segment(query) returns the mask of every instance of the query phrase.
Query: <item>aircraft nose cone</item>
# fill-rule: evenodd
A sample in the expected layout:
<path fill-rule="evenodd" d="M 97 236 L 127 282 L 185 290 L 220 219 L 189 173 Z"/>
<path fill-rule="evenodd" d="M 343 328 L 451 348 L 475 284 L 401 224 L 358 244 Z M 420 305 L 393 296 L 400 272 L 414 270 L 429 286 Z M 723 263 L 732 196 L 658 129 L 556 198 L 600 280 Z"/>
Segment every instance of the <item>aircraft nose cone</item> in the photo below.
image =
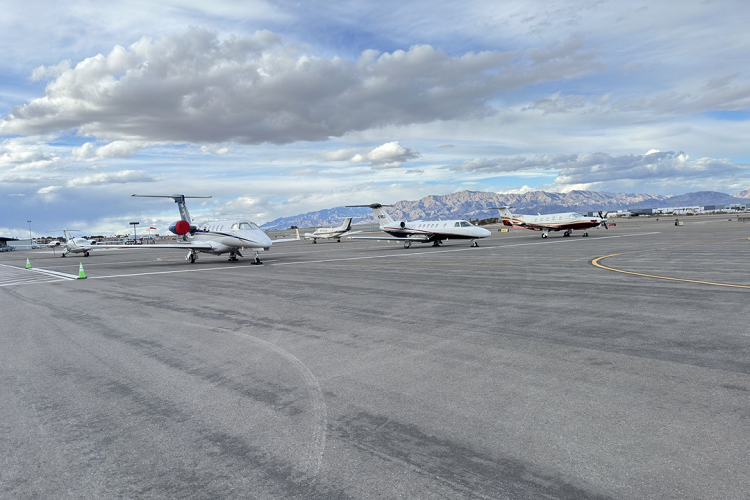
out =
<path fill-rule="evenodd" d="M 258 239 L 261 244 L 261 246 L 265 247 L 269 247 L 273 244 L 271 239 L 266 233 L 262 232 L 259 236 Z"/>
<path fill-rule="evenodd" d="M 484 228 L 479 228 L 480 230 L 480 236 L 483 237 L 488 237 L 491 235 L 491 231 L 488 230 Z"/>

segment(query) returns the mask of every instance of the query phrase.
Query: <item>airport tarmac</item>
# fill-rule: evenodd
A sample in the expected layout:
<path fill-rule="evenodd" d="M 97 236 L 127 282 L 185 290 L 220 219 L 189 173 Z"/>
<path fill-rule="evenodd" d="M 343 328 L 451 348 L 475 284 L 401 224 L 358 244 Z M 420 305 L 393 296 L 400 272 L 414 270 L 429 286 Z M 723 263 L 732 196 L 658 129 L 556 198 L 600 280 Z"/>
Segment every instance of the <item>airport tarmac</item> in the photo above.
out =
<path fill-rule="evenodd" d="M 460 240 L 437 247 L 366 241 L 280 243 L 261 255 L 264 266 L 250 266 L 251 251 L 238 263 L 206 254 L 188 265 L 182 251 L 93 250 L 90 257 L 53 255 L 52 249 L 0 253 L 0 498 L 359 499 L 750 499 L 750 225 L 718 217 L 684 217 L 685 226 L 675 227 L 672 218 L 617 220 L 617 226 L 567 238 L 519 229 L 481 240 L 477 249 Z M 76 279 L 82 262 L 88 279 Z"/>

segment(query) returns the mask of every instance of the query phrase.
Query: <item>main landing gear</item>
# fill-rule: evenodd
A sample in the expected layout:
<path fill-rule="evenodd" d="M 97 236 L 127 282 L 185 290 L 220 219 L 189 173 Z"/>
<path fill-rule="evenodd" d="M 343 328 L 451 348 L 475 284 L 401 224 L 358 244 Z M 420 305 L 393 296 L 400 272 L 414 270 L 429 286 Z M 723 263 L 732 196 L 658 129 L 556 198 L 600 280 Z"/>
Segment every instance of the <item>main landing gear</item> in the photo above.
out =
<path fill-rule="evenodd" d="M 434 241 L 432 246 L 434 247 L 438 247 L 442 244 L 440 240 L 436 240 Z"/>
<path fill-rule="evenodd" d="M 410 241 L 406 241 L 405 243 L 404 241 L 404 248 L 406 249 L 410 248 L 411 244 L 411 242 Z"/>
<path fill-rule="evenodd" d="M 233 261 L 238 261 L 237 256 L 243 257 L 241 256 L 243 255 L 239 252 L 241 251 L 232 251 L 230 253 L 228 261 L 232 262 Z"/>
<path fill-rule="evenodd" d="M 192 250 L 191 249 L 185 258 L 190 264 L 193 264 L 197 258 L 197 254 Z"/>

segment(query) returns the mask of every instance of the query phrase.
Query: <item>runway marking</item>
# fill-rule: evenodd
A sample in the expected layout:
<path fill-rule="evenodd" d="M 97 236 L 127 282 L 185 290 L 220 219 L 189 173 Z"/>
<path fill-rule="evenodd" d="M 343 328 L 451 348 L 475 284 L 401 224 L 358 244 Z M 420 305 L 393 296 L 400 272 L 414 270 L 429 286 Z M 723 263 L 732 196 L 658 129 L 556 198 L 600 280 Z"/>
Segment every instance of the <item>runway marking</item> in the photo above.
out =
<path fill-rule="evenodd" d="M 32 268 L 28 270 L 31 271 L 58 277 L 68 280 L 75 280 L 79 277 L 76 275 L 69 274 L 51 270 L 36 268 Z"/>
<path fill-rule="evenodd" d="M 682 282 L 701 284 L 715 286 L 750 289 L 750 285 L 742 285 L 695 280 L 657 275 L 636 272 L 624 270 L 603 265 L 599 262 L 607 258 L 621 255 L 623 254 L 608 254 L 610 255 L 601 256 L 596 258 L 591 261 L 591 264 L 599 268 L 611 271 L 638 276 L 659 279 Z"/>
<path fill-rule="evenodd" d="M 41 283 L 45 283 L 69 280 L 71 275 L 66 275 L 62 273 L 51 272 L 46 270 L 32 268 L 32 270 L 4 264 L 0 264 L 0 287 L 28 284 Z"/>
<path fill-rule="evenodd" d="M 442 253 L 472 251 L 478 251 L 492 249 L 498 249 L 522 246 L 537 245 L 548 245 L 566 243 L 572 243 L 580 240 L 574 240 L 567 239 L 556 241 L 540 241 L 524 243 L 517 243 L 505 245 L 498 245 L 490 247 L 485 246 L 438 250 L 427 250 L 417 251 L 404 249 L 403 253 L 372 256 L 353 257 L 313 260 L 293 262 L 279 262 L 270 265 L 284 266 L 285 265 L 302 265 L 320 263 L 349 261 L 403 257 L 407 257 L 427 254 L 432 255 Z M 658 234 L 661 232 L 650 232 L 648 233 L 638 233 L 630 235 L 617 235 L 600 237 L 596 240 L 603 239 Z"/>

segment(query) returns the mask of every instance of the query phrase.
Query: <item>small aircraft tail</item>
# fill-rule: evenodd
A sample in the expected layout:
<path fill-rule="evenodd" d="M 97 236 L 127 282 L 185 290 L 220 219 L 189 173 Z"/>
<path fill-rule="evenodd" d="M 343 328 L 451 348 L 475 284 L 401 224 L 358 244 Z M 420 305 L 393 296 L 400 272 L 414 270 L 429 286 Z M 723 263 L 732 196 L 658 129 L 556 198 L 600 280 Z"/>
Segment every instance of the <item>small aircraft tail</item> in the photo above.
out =
<path fill-rule="evenodd" d="M 352 221 L 352 217 L 347 217 L 342 224 L 342 225 L 337 228 L 338 230 L 343 231 L 347 231 L 351 229 Z"/>
<path fill-rule="evenodd" d="M 381 227 L 385 225 L 395 223 L 395 220 L 382 208 L 385 206 L 391 206 L 389 205 L 383 205 L 379 203 L 375 203 L 367 205 L 353 205 L 347 207 L 366 207 L 370 208 L 374 211 L 376 218 L 377 222 Z"/>
<path fill-rule="evenodd" d="M 174 200 L 177 204 L 181 219 L 188 222 L 188 224 L 192 225 L 192 220 L 186 205 L 185 198 L 211 198 L 211 196 L 186 196 L 181 194 L 177 195 L 141 195 L 133 194 L 132 197 L 153 197 L 170 198 Z"/>
<path fill-rule="evenodd" d="M 192 222 L 185 200 L 187 198 L 211 198 L 211 196 L 186 196 L 181 194 L 173 195 L 141 195 L 133 194 L 132 197 L 149 197 L 172 198 L 177 204 L 181 219 L 169 227 L 169 230 L 173 233 L 182 236 L 183 242 L 188 240 L 187 234 L 194 235 L 196 230 L 196 226 Z"/>
<path fill-rule="evenodd" d="M 512 221 L 513 215 L 510 211 L 511 206 L 503 206 L 499 207 L 490 207 L 490 209 L 496 209 L 499 211 L 502 221 L 504 225 L 513 225 Z"/>

